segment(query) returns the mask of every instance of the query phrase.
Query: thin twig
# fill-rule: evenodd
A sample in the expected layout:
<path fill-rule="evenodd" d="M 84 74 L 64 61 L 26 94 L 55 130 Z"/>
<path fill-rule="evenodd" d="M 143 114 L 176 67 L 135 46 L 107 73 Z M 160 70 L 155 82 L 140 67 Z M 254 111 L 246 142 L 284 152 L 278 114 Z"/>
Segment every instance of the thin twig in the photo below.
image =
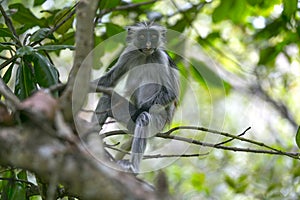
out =
<path fill-rule="evenodd" d="M 177 10 L 181 13 L 188 23 L 190 27 L 194 30 L 200 40 L 198 41 L 201 42 L 206 43 L 211 49 L 221 55 L 222 55 L 222 57 L 227 59 L 235 64 L 235 65 L 240 67 L 241 65 L 240 63 L 229 56 L 221 50 L 214 46 L 210 41 L 202 39 L 201 35 L 197 28 L 195 26 L 190 18 L 185 12 L 181 11 L 181 10 L 177 4 L 174 0 L 171 0 L 172 3 Z M 205 5 L 204 3 L 203 5 Z"/>
<path fill-rule="evenodd" d="M 15 61 L 18 57 L 16 55 L 8 59 L 0 65 L 0 70 L 4 68 L 11 63 Z"/>
<path fill-rule="evenodd" d="M 5 21 L 5 25 L 6 24 L 8 28 L 11 32 L 13 34 L 13 38 L 17 45 L 21 47 L 22 45 L 19 39 L 19 37 L 16 31 L 16 29 L 15 29 L 11 20 L 6 13 L 2 5 L 0 3 L 0 10 L 2 15 L 3 15 Z"/>
<path fill-rule="evenodd" d="M 144 160 L 148 159 L 161 158 L 171 158 L 175 157 L 176 158 L 185 157 L 189 158 L 187 157 L 195 157 L 206 156 L 210 153 L 206 152 L 208 153 L 196 154 L 188 154 L 168 155 L 161 154 L 149 155 L 144 155 L 143 158 Z M 131 153 L 118 148 L 114 148 L 116 147 L 109 145 L 111 146 L 104 146 L 106 147 L 113 150 L 124 153 L 128 155 L 131 155 Z"/>
<path fill-rule="evenodd" d="M 259 142 L 245 138 L 234 135 L 227 133 L 214 130 L 208 129 L 203 127 L 185 126 L 177 126 L 179 127 L 175 127 L 166 132 L 168 134 L 169 134 L 177 130 L 182 129 L 198 130 L 206 132 L 209 132 L 215 134 L 221 135 L 226 137 L 230 137 L 230 138 L 239 140 L 245 142 L 246 142 L 259 146 L 278 152 L 279 154 L 283 154 L 285 153 L 281 151 L 269 146 L 264 144 L 264 143 Z M 250 127 L 246 129 L 247 131 Z"/>
<path fill-rule="evenodd" d="M 233 138 L 230 139 L 222 142 L 221 142 L 217 144 L 216 145 L 216 146 L 223 145 L 232 141 L 233 140 L 235 139 Z M 246 134 L 247 131 L 251 129 L 251 127 L 248 127 L 247 129 L 242 132 L 242 133 L 237 136 L 240 137 Z"/>
<path fill-rule="evenodd" d="M 152 0 L 144 2 L 143 2 L 132 4 L 125 5 L 114 7 L 116 8 L 105 9 L 101 11 L 100 12 L 97 16 L 96 21 L 97 22 L 99 18 L 102 18 L 102 16 L 108 13 L 115 11 L 127 10 L 136 8 L 142 6 L 150 4 L 152 4 L 158 1 L 159 0 Z"/>
<path fill-rule="evenodd" d="M 166 139 L 172 139 L 185 142 L 192 144 L 220 149 L 232 151 L 246 152 L 253 153 L 269 154 L 276 155 L 283 155 L 296 159 L 300 160 L 299 153 L 285 152 L 274 148 L 264 144 L 260 142 L 254 141 L 244 138 L 230 134 L 201 127 L 187 126 L 181 126 L 179 127 L 175 127 L 164 133 L 160 133 L 156 134 L 156 137 L 158 137 Z M 246 148 L 235 147 L 231 147 L 202 142 L 197 140 L 192 139 L 178 136 L 171 135 L 169 134 L 173 132 L 182 129 L 197 130 L 204 131 L 210 133 L 222 135 L 226 137 L 230 137 L 233 139 L 235 139 L 250 143 L 258 146 L 266 148 L 271 150 L 265 150 Z M 103 138 L 116 135 L 122 135 L 126 134 L 126 131 L 122 130 L 116 130 L 99 135 Z M 245 130 L 249 130 L 249 127 L 248 129 Z"/>
<path fill-rule="evenodd" d="M 45 36 L 46 37 L 44 37 L 37 41 L 33 42 L 30 46 L 32 46 L 32 47 L 38 44 L 44 40 L 46 38 L 52 34 L 58 29 L 76 13 L 76 9 L 74 9 L 78 4 L 77 2 L 75 5 L 70 8 L 71 11 L 72 9 L 71 13 L 70 11 L 68 11 L 69 13 L 66 17 L 50 30 Z M 63 15 L 62 17 L 64 17 Z"/>
<path fill-rule="evenodd" d="M 100 137 L 103 139 L 107 137 L 118 135 L 123 135 L 127 134 L 127 131 L 125 130 L 113 130 L 115 131 L 111 131 L 100 134 Z"/>
<path fill-rule="evenodd" d="M 161 158 L 170 158 L 174 157 L 181 158 L 186 157 L 184 158 L 194 157 L 198 157 L 205 156 L 209 155 L 208 151 L 207 153 L 195 154 L 185 154 L 179 155 L 181 154 L 175 155 L 165 155 L 161 154 L 151 155 L 144 155 L 143 157 L 144 161 L 146 159 Z"/>
<path fill-rule="evenodd" d="M 48 88 L 49 89 L 51 93 L 58 91 L 63 91 L 65 89 L 66 85 L 67 84 L 59 83 L 54 85 L 53 85 Z"/>
<path fill-rule="evenodd" d="M 161 133 L 159 133 L 155 136 L 166 139 L 172 139 L 189 143 L 213 148 L 226 150 L 233 151 L 245 152 L 254 153 L 268 154 L 277 155 L 284 155 L 299 160 L 299 153 L 283 152 L 283 151 L 272 148 L 272 150 L 264 150 L 245 148 L 236 147 L 220 146 L 216 146 L 215 144 L 202 142 L 200 141 L 188 138 L 181 137 L 179 136 L 169 135 L 165 135 Z M 256 142 L 255 143 L 260 144 L 262 144 L 258 146 L 266 147 L 267 146 L 262 143 Z"/>
<path fill-rule="evenodd" d="M 109 87 L 98 86 L 97 84 L 93 83 L 92 82 L 89 86 L 90 88 L 89 90 L 90 92 L 103 93 L 111 96 L 114 92 L 113 88 Z"/>

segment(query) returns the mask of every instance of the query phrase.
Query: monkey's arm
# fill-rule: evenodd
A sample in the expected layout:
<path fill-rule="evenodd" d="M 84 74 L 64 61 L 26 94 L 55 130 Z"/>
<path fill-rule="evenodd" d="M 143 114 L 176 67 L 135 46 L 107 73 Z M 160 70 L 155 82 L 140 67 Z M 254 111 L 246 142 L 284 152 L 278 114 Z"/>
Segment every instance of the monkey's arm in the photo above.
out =
<path fill-rule="evenodd" d="M 121 76 L 128 71 L 128 58 L 126 57 L 126 53 L 123 53 L 120 57 L 115 65 L 104 75 L 98 79 L 95 80 L 91 82 L 91 85 L 95 86 L 110 87 L 114 87 L 118 82 Z M 111 95 L 107 94 L 104 94 L 100 99 L 96 108 L 95 112 L 93 116 L 93 121 L 98 121 L 99 125 L 100 125 L 99 129 L 101 130 L 102 126 L 105 122 L 108 116 L 109 117 L 114 117 L 112 112 L 111 103 Z M 129 101 L 125 101 L 119 94 L 114 93 L 114 100 L 118 99 L 118 105 L 122 105 Z M 115 108 L 113 109 L 117 109 L 119 108 Z"/>
<path fill-rule="evenodd" d="M 163 51 L 163 54 L 165 54 L 168 60 L 168 66 L 170 69 L 170 73 L 168 79 L 168 80 L 170 87 L 166 87 L 165 85 L 162 85 L 161 89 L 157 95 L 149 101 L 147 102 L 142 106 L 147 107 L 148 107 L 155 104 L 159 104 L 164 106 L 168 106 L 170 103 L 178 100 L 179 92 L 179 78 L 177 74 L 178 72 L 178 68 L 174 61 L 173 61 L 169 55 L 166 51 Z"/>
<path fill-rule="evenodd" d="M 117 83 L 121 76 L 127 72 L 129 67 L 127 63 L 128 63 L 128 58 L 126 57 L 127 53 L 123 54 L 122 54 L 115 65 L 105 74 L 101 77 L 91 82 L 94 84 L 98 86 L 109 87 L 114 87 Z"/>

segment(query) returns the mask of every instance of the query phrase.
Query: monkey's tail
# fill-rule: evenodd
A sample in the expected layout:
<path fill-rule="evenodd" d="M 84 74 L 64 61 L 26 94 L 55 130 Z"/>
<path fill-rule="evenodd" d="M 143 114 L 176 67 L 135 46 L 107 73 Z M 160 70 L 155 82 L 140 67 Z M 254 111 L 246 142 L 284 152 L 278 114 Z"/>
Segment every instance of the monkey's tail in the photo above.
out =
<path fill-rule="evenodd" d="M 130 161 L 132 164 L 135 171 L 138 172 L 140 163 L 143 157 L 144 152 L 146 147 L 147 139 L 148 136 L 149 138 L 149 125 L 151 118 L 150 114 L 147 112 L 143 112 L 137 117 L 136 122 L 136 124 L 134 132 L 134 136 L 132 144 L 132 153 Z"/>

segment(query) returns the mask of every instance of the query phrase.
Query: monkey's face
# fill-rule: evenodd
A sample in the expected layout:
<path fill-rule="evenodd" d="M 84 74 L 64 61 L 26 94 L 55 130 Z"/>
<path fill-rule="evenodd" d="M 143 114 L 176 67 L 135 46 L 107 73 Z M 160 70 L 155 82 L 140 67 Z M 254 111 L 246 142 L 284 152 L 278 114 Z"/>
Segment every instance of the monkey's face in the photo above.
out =
<path fill-rule="evenodd" d="M 151 29 L 143 29 L 137 32 L 137 36 L 134 44 L 140 51 L 147 55 L 149 55 L 153 53 L 158 47 L 159 43 L 159 33 L 157 30 Z"/>

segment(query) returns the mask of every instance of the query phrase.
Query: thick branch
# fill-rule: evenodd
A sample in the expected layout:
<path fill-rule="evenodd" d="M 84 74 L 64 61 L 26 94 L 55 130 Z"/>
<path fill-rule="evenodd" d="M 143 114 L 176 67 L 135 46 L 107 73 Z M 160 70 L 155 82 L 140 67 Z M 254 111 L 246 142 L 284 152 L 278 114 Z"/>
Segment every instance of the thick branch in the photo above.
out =
<path fill-rule="evenodd" d="M 10 165 L 30 170 L 35 173 L 45 181 L 49 181 L 54 174 L 59 178 L 58 183 L 62 184 L 67 188 L 69 193 L 84 199 L 155 199 L 153 192 L 144 188 L 142 184 L 134 177 L 128 174 L 106 167 L 103 162 L 99 163 L 90 156 L 89 153 L 74 147 L 54 138 L 33 126 L 29 124 L 23 124 L 23 127 L 15 127 L 9 128 L 5 127 L 1 127 L 0 132 L 0 144 L 1 148 L 0 155 L 0 165 Z"/>
<path fill-rule="evenodd" d="M 73 113 L 76 114 L 82 106 L 84 102 L 84 98 L 88 92 L 89 88 L 90 72 L 92 64 L 93 57 L 88 57 L 89 52 L 90 53 L 94 46 L 93 36 L 94 32 L 94 19 L 98 3 L 99 0 L 80 0 L 77 6 L 76 31 L 76 41 L 75 54 L 73 66 L 72 70 L 71 70 L 66 88 L 62 96 L 61 104 L 63 111 L 66 120 L 71 121 L 72 119 Z M 74 97 L 73 90 L 76 83 L 78 91 Z M 78 76 L 79 69 L 82 69 L 80 74 Z"/>

